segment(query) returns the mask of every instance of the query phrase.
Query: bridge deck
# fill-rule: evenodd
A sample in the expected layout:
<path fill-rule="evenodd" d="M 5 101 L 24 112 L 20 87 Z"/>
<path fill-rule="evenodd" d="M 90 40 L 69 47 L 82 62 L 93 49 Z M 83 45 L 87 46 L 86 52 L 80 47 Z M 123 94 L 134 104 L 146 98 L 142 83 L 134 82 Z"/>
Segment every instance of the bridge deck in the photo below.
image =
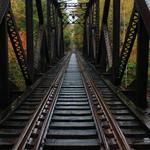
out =
<path fill-rule="evenodd" d="M 135 115 L 133 110 L 130 110 L 128 106 L 120 99 L 118 95 L 107 83 L 104 79 L 94 72 L 93 68 L 86 63 L 79 54 L 73 53 L 56 66 L 51 69 L 45 74 L 37 85 L 29 92 L 24 96 L 22 101 L 5 119 L 1 124 L 0 129 L 0 149 L 34 149 L 38 148 L 45 149 L 75 149 L 73 150 L 82 149 L 98 149 L 102 148 L 106 149 L 109 147 L 110 149 L 121 148 L 120 145 L 125 147 L 127 150 L 130 146 L 135 149 L 150 149 L 150 135 L 148 127 L 148 121 L 146 125 L 142 124 L 142 120 L 139 120 L 137 113 Z"/>

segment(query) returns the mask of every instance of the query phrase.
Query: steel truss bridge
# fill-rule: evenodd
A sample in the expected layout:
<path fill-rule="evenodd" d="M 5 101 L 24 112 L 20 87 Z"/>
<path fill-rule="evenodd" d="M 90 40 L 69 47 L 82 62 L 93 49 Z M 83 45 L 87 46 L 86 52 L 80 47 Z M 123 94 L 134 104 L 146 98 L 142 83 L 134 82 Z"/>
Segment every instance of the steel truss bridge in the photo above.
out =
<path fill-rule="evenodd" d="M 31 149 L 47 149 L 80 150 L 88 149 L 91 150 L 104 149 L 108 150 L 117 149 L 122 150 L 137 149 L 145 150 L 150 148 L 150 118 L 149 103 L 147 99 L 148 91 L 149 48 L 150 28 L 150 2 L 147 0 L 133 0 L 134 4 L 122 46 L 120 45 L 121 37 L 121 0 L 105 0 L 104 3 L 102 17 L 100 17 L 100 0 L 90 0 L 85 3 L 73 3 L 65 1 L 63 2 L 55 0 L 46 0 L 46 5 L 44 6 L 41 0 L 24 0 L 26 35 L 26 48 L 24 48 L 15 16 L 12 7 L 13 3 L 9 0 L 0 0 L 0 120 L 0 149 L 4 150 L 12 149 L 16 150 Z M 82 52 L 75 50 L 71 52 L 66 52 L 64 44 L 64 29 L 69 24 L 77 24 L 81 25 L 84 31 Z M 19 91 L 16 85 L 9 79 L 9 60 L 8 51 L 9 53 L 8 43 L 11 43 L 21 72 L 26 85 L 25 91 Z M 126 89 L 121 88 L 123 79 L 132 52 L 133 52 L 135 40 L 137 41 L 136 68 L 135 78 Z M 34 37 L 34 13 L 38 14 L 38 31 L 36 41 Z M 112 27 L 110 32 L 109 23 L 109 16 L 112 8 Z M 73 19 L 69 20 L 70 16 Z"/>

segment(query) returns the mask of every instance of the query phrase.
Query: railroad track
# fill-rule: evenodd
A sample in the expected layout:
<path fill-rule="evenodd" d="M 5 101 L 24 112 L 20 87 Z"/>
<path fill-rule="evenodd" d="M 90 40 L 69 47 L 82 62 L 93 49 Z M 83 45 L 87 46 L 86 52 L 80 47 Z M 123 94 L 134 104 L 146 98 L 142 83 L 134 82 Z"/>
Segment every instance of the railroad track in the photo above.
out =
<path fill-rule="evenodd" d="M 16 149 L 88 149 L 99 149 L 99 138 L 97 133 L 96 128 L 92 115 L 91 108 L 90 108 L 87 96 L 80 72 L 79 67 L 76 60 L 75 54 L 72 54 L 71 58 L 65 73 L 57 88 L 56 93 L 53 99 L 53 103 L 50 105 L 49 110 L 46 116 L 43 121 L 42 127 L 35 124 L 32 127 L 29 134 L 23 139 L 13 148 Z M 38 117 L 41 112 L 35 117 L 36 121 L 34 122 L 38 122 L 40 121 Z"/>
<path fill-rule="evenodd" d="M 7 120 L 3 123 L 0 129 L 1 136 L 0 142 L 5 144 L 1 145 L 0 149 L 4 149 L 23 150 L 23 149 L 30 150 L 32 149 L 37 150 L 47 149 L 80 150 L 88 149 L 89 150 L 113 150 L 120 149 L 118 150 L 142 149 L 144 145 L 144 150 L 149 148 L 148 138 L 149 134 L 145 127 L 141 126 L 141 124 L 133 114 L 127 112 L 128 108 L 116 98 L 116 96 L 110 89 L 107 84 L 98 77 L 84 62 L 80 57 L 74 53 L 72 53 L 71 57 L 65 61 L 61 70 L 55 73 L 53 75 L 53 81 L 50 88 L 48 82 L 50 74 L 46 75 L 47 90 L 46 94 L 39 103 L 36 104 L 36 107 L 29 107 L 24 108 L 24 103 L 28 103 L 28 98 L 31 104 L 34 105 L 34 98 L 30 99 L 30 97 L 34 97 L 34 92 L 20 105 L 19 109 L 16 109 L 13 114 L 9 116 Z M 29 112 L 30 118 L 25 121 L 21 114 L 17 115 L 16 111 L 23 111 L 26 110 L 26 117 Z M 45 85 L 43 82 L 43 86 L 39 89 L 42 90 Z M 19 125 L 24 123 L 23 129 Z M 145 139 L 144 144 L 140 141 Z M 36 96 L 35 101 L 37 101 L 38 96 Z M 16 133 L 14 132 L 20 131 L 20 133 Z M 40 97 L 43 92 L 41 92 Z"/>
<path fill-rule="evenodd" d="M 42 104 L 49 93 L 51 93 L 51 91 L 54 91 L 56 85 L 55 84 L 57 78 L 57 80 L 60 78 L 63 66 L 61 66 L 68 62 L 67 61 L 67 60 L 69 56 L 65 56 L 67 57 L 65 58 L 58 63 L 58 64 L 54 66 L 40 79 L 36 82 L 33 86 L 29 87 L 29 91 L 28 89 L 23 96 L 19 98 L 8 108 L 9 110 L 9 114 L 7 111 L 7 115 L 1 119 L 0 130 L 0 148 L 1 150 L 5 150 L 12 149 L 13 147 L 18 141 L 21 134 L 24 130 L 26 126 L 29 122 L 40 104 Z"/>
<path fill-rule="evenodd" d="M 115 89 L 109 86 L 108 82 L 99 76 L 92 67 L 88 64 L 80 57 L 83 65 L 84 63 L 84 68 L 86 68 L 85 72 L 88 72 L 89 77 L 90 75 L 90 79 L 93 83 L 92 84 L 94 85 L 97 92 L 101 98 L 105 103 L 108 107 L 115 120 L 118 124 L 128 143 L 132 149 L 150 150 L 150 131 L 147 127 L 147 126 L 142 123 L 139 119 L 129 108 L 117 95 Z M 105 128 L 105 125 L 103 125 L 103 128 Z"/>
<path fill-rule="evenodd" d="M 22 134 L 19 139 L 17 143 L 13 148 L 14 150 L 31 149 L 37 150 L 48 149 L 80 150 L 89 149 L 89 150 L 104 149 L 130 149 L 128 144 L 126 141 L 124 136 L 114 120 L 110 120 L 111 116 L 107 109 L 105 105 L 101 103 L 97 94 L 82 66 L 77 60 L 75 52 L 71 56 L 68 66 L 62 76 L 53 93 L 53 97 L 49 97 L 51 93 L 47 98 L 43 104 L 39 107 L 39 111 L 33 115 L 31 122 L 26 129 Z M 102 127 L 105 123 L 105 129 Z"/>

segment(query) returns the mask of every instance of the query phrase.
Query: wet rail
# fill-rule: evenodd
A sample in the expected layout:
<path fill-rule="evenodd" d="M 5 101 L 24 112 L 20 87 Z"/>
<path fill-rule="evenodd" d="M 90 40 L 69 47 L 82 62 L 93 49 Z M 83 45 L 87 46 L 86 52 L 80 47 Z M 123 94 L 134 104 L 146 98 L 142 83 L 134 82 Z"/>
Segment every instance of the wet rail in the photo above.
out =
<path fill-rule="evenodd" d="M 142 116 L 138 110 L 132 109 L 132 106 L 129 101 L 126 101 L 121 98 L 124 95 L 119 95 L 117 89 L 111 85 L 109 81 L 108 81 L 103 77 L 100 76 L 93 67 L 86 62 L 80 57 L 81 60 L 84 68 L 86 68 L 85 71 L 86 72 L 87 72 L 90 79 L 90 80 L 95 87 L 96 90 L 99 95 L 100 99 L 106 104 L 111 114 L 115 120 L 125 137 L 131 149 L 139 149 L 143 150 L 150 149 L 150 132 L 149 127 L 145 124 L 147 123 L 142 120 Z M 106 126 L 106 125 L 104 124 L 102 125 L 105 130 Z"/>
<path fill-rule="evenodd" d="M 38 109 L 40 105 L 42 105 L 47 97 L 54 89 L 57 85 L 55 84 L 57 79 L 61 77 L 61 73 L 63 70 L 63 66 L 66 62 L 67 63 L 68 56 L 61 61 L 55 66 L 54 66 L 44 75 L 38 80 L 36 82 L 33 86 L 29 87 L 29 89 L 10 106 L 8 107 L 9 111 L 8 113 L 6 112 L 4 112 L 4 114 L 8 114 L 1 120 L 0 129 L 0 149 L 12 149 L 13 146 L 18 142 L 21 137 L 22 132 L 24 132 L 26 125 L 27 127 L 30 123 L 31 122 L 36 110 Z"/>

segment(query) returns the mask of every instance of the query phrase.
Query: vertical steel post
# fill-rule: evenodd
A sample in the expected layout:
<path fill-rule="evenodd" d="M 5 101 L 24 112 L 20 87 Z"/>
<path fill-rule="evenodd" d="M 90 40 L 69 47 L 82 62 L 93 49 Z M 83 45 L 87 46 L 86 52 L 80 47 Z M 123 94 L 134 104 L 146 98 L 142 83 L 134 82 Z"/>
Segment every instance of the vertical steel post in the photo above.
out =
<path fill-rule="evenodd" d="M 86 33 L 87 47 L 87 58 L 89 58 L 90 52 L 90 17 L 88 15 L 87 20 L 87 24 Z"/>
<path fill-rule="evenodd" d="M 100 13 L 99 15 L 100 11 L 100 5 L 99 0 L 96 0 L 96 58 L 95 63 L 97 63 L 98 52 L 99 48 L 99 29 L 100 19 L 99 17 Z"/>
<path fill-rule="evenodd" d="M 55 8 L 53 3 L 52 5 L 52 37 L 51 35 L 52 39 L 52 59 L 54 63 L 56 56 L 56 33 L 55 20 L 56 19 L 55 16 Z"/>
<path fill-rule="evenodd" d="M 8 45 L 7 32 L 6 17 L 4 17 L 1 24 L 0 25 L 0 107 L 3 107 L 7 105 L 8 103 Z"/>
<path fill-rule="evenodd" d="M 147 88 L 148 72 L 148 62 L 149 46 L 149 38 L 147 33 L 143 22 L 142 19 L 141 19 L 139 23 L 138 40 L 138 44 L 137 59 L 137 63 L 136 78 L 136 96 L 137 94 L 136 104 L 140 107 L 141 107 L 145 108 L 147 105 L 147 99 L 146 101 L 147 93 Z"/>
<path fill-rule="evenodd" d="M 103 12 L 103 14 L 101 26 L 101 32 L 100 30 L 101 34 L 100 32 L 99 47 L 97 57 L 97 65 L 101 66 L 100 67 L 100 70 L 103 72 L 107 71 L 106 70 L 106 52 L 105 45 L 106 45 L 104 41 L 104 26 L 108 26 L 107 23 L 109 11 L 110 4 L 110 0 L 105 0 Z"/>
<path fill-rule="evenodd" d="M 56 8 L 55 15 L 55 33 L 56 31 L 55 38 L 55 42 L 56 50 L 55 48 L 56 54 L 56 59 L 60 58 L 59 57 L 59 51 L 58 42 L 59 38 L 58 40 L 59 33 L 58 24 L 59 24 L 58 19 L 58 13 Z"/>
<path fill-rule="evenodd" d="M 54 20 L 55 24 L 54 22 L 55 26 L 54 24 L 55 28 L 55 63 L 57 61 L 58 57 L 58 18 L 57 9 L 55 5 L 54 4 L 55 9 L 54 16 Z"/>
<path fill-rule="evenodd" d="M 89 9 L 89 59 L 92 63 L 93 61 L 93 52 L 92 41 L 91 43 L 92 39 L 92 34 L 93 22 L 93 18 L 92 5 Z"/>
<path fill-rule="evenodd" d="M 82 54 L 85 58 L 87 55 L 87 37 L 85 36 L 87 36 L 86 32 L 87 28 L 87 17 L 85 17 L 84 26 L 84 33 L 83 46 Z"/>
<path fill-rule="evenodd" d="M 64 55 L 64 35 L 63 26 L 63 22 L 61 18 L 61 57 L 65 56 Z"/>
<path fill-rule="evenodd" d="M 94 48 L 96 48 L 95 43 L 96 42 L 92 42 L 93 41 L 95 41 L 94 37 L 95 39 L 95 11 L 93 10 L 95 10 L 94 6 L 94 2 L 91 7 L 91 29 L 90 33 L 91 35 L 91 61 L 93 63 L 95 63 L 94 54 L 96 49 Z"/>
<path fill-rule="evenodd" d="M 55 45 L 54 41 L 55 39 L 54 38 L 55 34 L 55 30 L 54 25 L 55 27 L 54 22 L 54 6 L 53 1 L 50 6 L 50 21 L 49 19 L 50 23 L 51 39 L 51 59 L 53 64 L 55 56 L 55 55 L 54 51 L 55 53 L 55 49 L 54 45 Z"/>
<path fill-rule="evenodd" d="M 36 0 L 37 14 L 38 12 L 39 23 L 40 25 L 44 24 L 44 21 L 43 12 L 41 0 Z"/>
<path fill-rule="evenodd" d="M 113 0 L 113 81 L 115 85 L 116 83 L 116 76 L 118 68 L 119 61 L 119 57 L 120 43 L 120 0 Z"/>
<path fill-rule="evenodd" d="M 48 56 L 50 60 L 50 64 L 52 60 L 51 59 L 51 55 L 52 51 L 51 46 L 51 27 L 50 29 L 51 25 L 51 1 L 49 0 L 47 0 L 47 40 L 48 54 L 50 56 Z"/>
<path fill-rule="evenodd" d="M 26 3 L 26 34 L 27 40 L 26 38 L 27 44 L 27 61 L 30 77 L 32 82 L 33 82 L 34 74 L 34 67 L 33 69 L 34 59 L 33 44 L 33 0 L 26 0 L 25 3 L 26 1 L 25 5 Z"/>
<path fill-rule="evenodd" d="M 84 48 L 85 48 L 84 51 L 84 55 L 87 59 L 88 57 L 89 49 L 88 51 L 89 47 L 89 44 L 88 37 L 89 39 L 88 34 L 88 25 L 89 27 L 88 21 L 88 17 L 86 15 L 86 17 L 85 20 L 86 18 L 85 23 L 85 41 L 84 45 L 85 43 Z"/>

